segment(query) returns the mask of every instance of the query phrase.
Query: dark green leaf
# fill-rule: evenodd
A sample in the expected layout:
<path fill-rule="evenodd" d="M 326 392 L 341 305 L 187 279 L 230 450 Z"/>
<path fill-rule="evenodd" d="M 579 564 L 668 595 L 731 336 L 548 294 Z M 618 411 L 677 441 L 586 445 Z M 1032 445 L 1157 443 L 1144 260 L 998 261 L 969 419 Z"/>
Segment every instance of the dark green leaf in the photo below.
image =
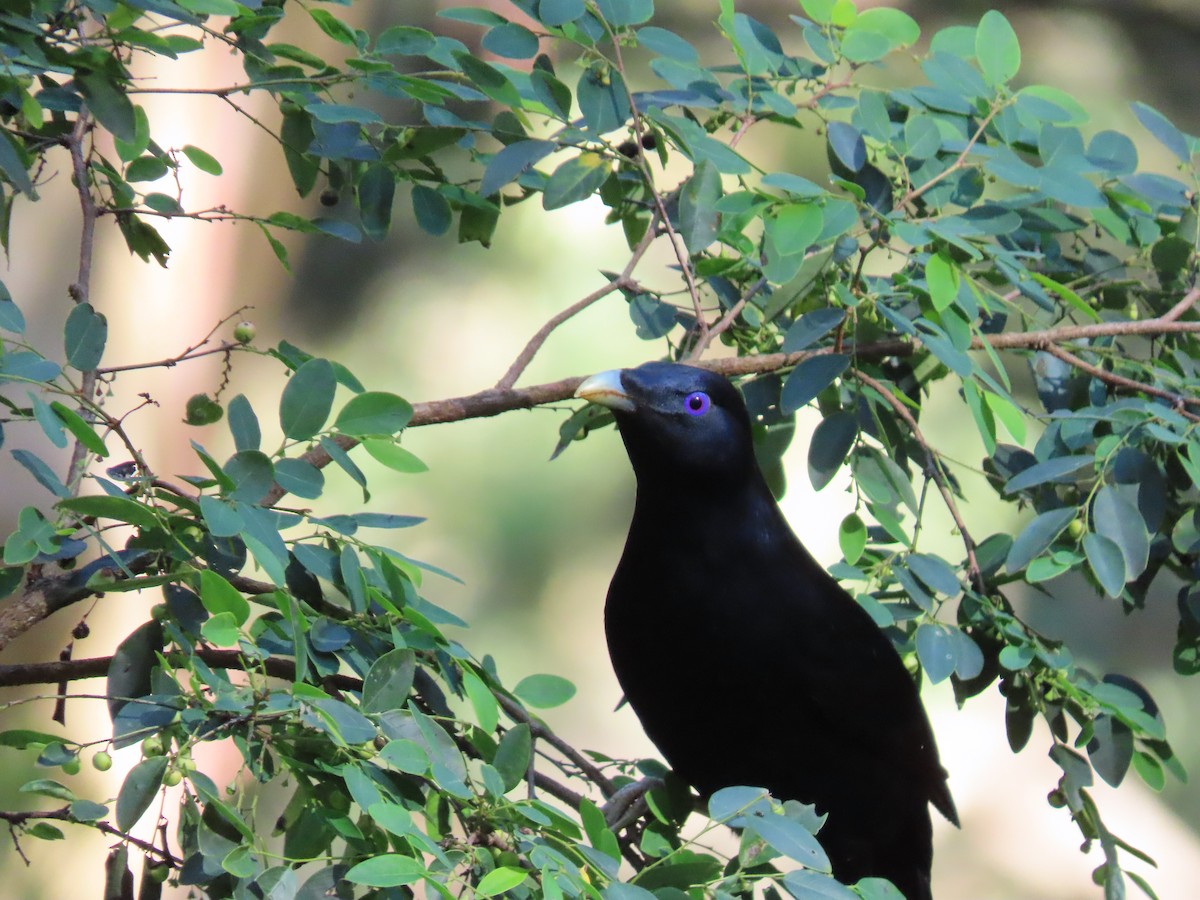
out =
<path fill-rule="evenodd" d="M 516 141 L 504 147 L 492 157 L 485 170 L 481 182 L 479 192 L 482 196 L 490 197 L 555 150 L 557 145 L 553 141 L 539 140 Z"/>
<path fill-rule="evenodd" d="M 1096 533 L 1089 533 L 1084 535 L 1082 543 L 1090 568 L 1104 591 L 1111 597 L 1119 597 L 1124 589 L 1126 578 L 1126 569 L 1124 556 L 1119 546 L 1107 537 Z"/>
<path fill-rule="evenodd" d="M 844 463 L 857 438 L 858 428 L 856 416 L 851 411 L 839 411 L 825 418 L 816 428 L 809 446 L 808 465 L 808 474 L 814 490 L 819 491 L 830 482 Z"/>
<path fill-rule="evenodd" d="M 536 35 L 523 26 L 512 22 L 505 22 L 490 29 L 483 37 L 481 42 L 484 49 L 499 57 L 511 59 L 530 59 L 537 55 L 539 47 L 539 41 Z"/>
<path fill-rule="evenodd" d="M 558 27 L 574 21 L 584 14 L 586 8 L 583 0 L 542 0 L 537 9 L 537 13 L 542 23 L 551 27 Z"/>
<path fill-rule="evenodd" d="M 1189 141 L 1178 128 L 1159 111 L 1144 103 L 1134 102 L 1130 105 L 1137 119 L 1161 143 L 1183 163 L 1189 163 L 1191 156 Z"/>
<path fill-rule="evenodd" d="M 157 180 L 165 176 L 169 170 L 167 164 L 157 156 L 147 155 L 133 160 L 126 169 L 125 177 L 128 182 L 148 182 Z"/>
<path fill-rule="evenodd" d="M 412 188 L 411 199 L 415 217 L 422 230 L 436 237 L 445 234 L 451 226 L 453 220 L 451 207 L 447 200 L 436 190 L 424 185 L 416 185 Z"/>
<path fill-rule="evenodd" d="M 503 779 L 505 791 L 509 791 L 515 788 L 527 774 L 532 751 L 532 740 L 529 726 L 524 723 L 518 723 L 506 731 L 497 748 L 493 764 Z"/>
<path fill-rule="evenodd" d="M 697 165 L 691 177 L 684 182 L 679 191 L 678 231 L 688 250 L 693 255 L 701 252 L 716 239 L 719 221 L 719 214 L 715 207 L 722 195 L 720 174 L 714 164 L 706 160 Z"/>
<path fill-rule="evenodd" d="M 134 108 L 125 91 L 125 85 L 115 83 L 106 72 L 97 71 L 77 74 L 76 84 L 86 100 L 88 108 L 95 118 L 117 138 L 132 144 L 136 138 L 136 122 Z"/>
<path fill-rule="evenodd" d="M 860 895 L 837 881 L 830 875 L 804 869 L 797 869 L 785 874 L 783 881 L 788 892 L 796 900 L 860 900 Z"/>
<path fill-rule="evenodd" d="M 154 799 L 162 783 L 162 779 L 168 764 L 168 759 L 164 756 L 145 758 L 133 767 L 126 777 L 118 794 L 116 805 L 116 826 L 123 831 L 128 832 L 147 810 Z"/>
<path fill-rule="evenodd" d="M 962 588 L 954 569 L 940 557 L 919 553 L 910 553 L 905 562 L 910 570 L 931 589 L 948 597 L 955 597 L 961 592 Z"/>
<path fill-rule="evenodd" d="M 322 471 L 304 460 L 296 458 L 278 459 L 274 464 L 274 476 L 279 486 L 289 493 L 305 499 L 316 499 L 322 495 L 324 486 L 324 476 Z"/>
<path fill-rule="evenodd" d="M 94 369 L 99 365 L 105 348 L 107 336 L 107 321 L 103 315 L 94 311 L 90 304 L 81 303 L 74 306 L 67 318 L 64 331 L 64 337 L 67 362 L 72 366 L 82 371 L 88 371 Z"/>
<path fill-rule="evenodd" d="M 653 0 L 596 0 L 596 6 L 602 17 L 611 25 L 619 27 L 644 23 L 652 18 L 654 13 Z"/>
<path fill-rule="evenodd" d="M 332 365 L 326 359 L 314 358 L 302 364 L 288 381 L 282 393 L 280 405 L 280 424 L 285 435 L 295 440 L 306 440 L 314 436 L 324 425 L 330 413 L 336 388 L 336 382 Z"/>
<path fill-rule="evenodd" d="M 114 722 L 119 712 L 130 700 L 148 695 L 152 690 L 151 673 L 158 664 L 157 655 L 162 651 L 164 644 L 163 628 L 159 621 L 151 620 L 138 627 L 120 643 L 113 655 L 107 671 L 107 689 L 109 713 Z"/>
<path fill-rule="evenodd" d="M 804 314 L 787 329 L 781 349 L 782 353 L 793 353 L 807 348 L 844 321 L 845 311 L 837 308 L 823 308 Z"/>
<path fill-rule="evenodd" d="M 359 181 L 357 192 L 363 230 L 370 239 L 380 241 L 386 237 L 390 226 L 396 182 L 395 174 L 388 165 L 378 163 L 368 167 Z"/>
<path fill-rule="evenodd" d="M 846 354 L 822 354 L 802 361 L 787 378 L 782 389 L 780 401 L 780 411 L 785 415 L 789 415 L 809 403 L 822 391 L 836 380 L 849 366 L 850 360 Z"/>
<path fill-rule="evenodd" d="M 34 187 L 27 170 L 27 165 L 20 151 L 21 146 L 13 136 L 5 129 L 0 129 L 0 171 L 17 190 L 29 195 L 33 195 Z"/>
<path fill-rule="evenodd" d="M 1014 574 L 1022 572 L 1034 558 L 1041 555 L 1076 516 L 1077 510 L 1073 507 L 1047 511 L 1039 515 L 1024 528 L 1014 541 L 1005 564 L 1009 573 Z"/>
<path fill-rule="evenodd" d="M 1013 476 L 1004 486 L 1004 493 L 1011 494 L 1050 482 L 1060 483 L 1075 479 L 1067 478 L 1082 469 L 1092 467 L 1095 458 L 1089 454 L 1057 457 L 1035 464 Z"/>
<path fill-rule="evenodd" d="M 229 499 L 253 503 L 261 499 L 271 488 L 275 479 L 273 466 L 266 454 L 258 450 L 242 450 L 234 454 L 223 467 L 225 473 L 233 483 L 233 489 L 226 492 Z"/>
<path fill-rule="evenodd" d="M 1122 782 L 1132 760 L 1134 748 L 1132 731 L 1124 723 L 1109 715 L 1098 715 L 1093 722 L 1093 736 L 1086 746 L 1092 766 L 1098 775 L 1110 786 L 1117 787 Z"/>
<path fill-rule="evenodd" d="M 609 67 L 607 63 L 597 63 L 588 69 L 580 80 L 577 89 L 577 100 L 589 130 L 596 135 L 607 133 L 623 126 L 631 114 L 624 81 L 619 72 Z"/>
<path fill-rule="evenodd" d="M 415 654 L 410 649 L 394 649 L 383 654 L 372 664 L 364 680 L 362 698 L 362 710 L 368 713 L 404 708 L 411 689 L 415 673 Z"/>
<path fill-rule="evenodd" d="M 46 463 L 30 451 L 22 449 L 16 449 L 12 451 L 13 458 L 30 472 L 38 483 L 60 498 L 66 498 L 70 496 L 70 492 L 57 475 Z"/>
<path fill-rule="evenodd" d="M 643 293 L 633 297 L 629 304 L 629 315 L 635 326 L 635 331 L 638 337 L 644 340 L 653 340 L 663 337 L 672 330 L 676 323 L 676 310 L 672 305 L 663 302 L 653 295 Z"/>
<path fill-rule="evenodd" d="M 547 210 L 557 209 L 588 198 L 599 189 L 610 174 L 610 165 L 604 157 L 595 152 L 584 152 L 567 160 L 558 166 L 545 185 L 543 196 L 543 207 Z"/>
<path fill-rule="evenodd" d="M 1143 518 L 1136 504 L 1125 496 L 1124 489 L 1130 487 L 1136 492 L 1136 486 L 1121 487 L 1105 486 L 1097 493 L 1093 507 L 1092 518 L 1095 531 L 1118 546 L 1124 558 L 1126 580 L 1136 579 L 1145 569 L 1148 560 L 1150 537 Z"/>

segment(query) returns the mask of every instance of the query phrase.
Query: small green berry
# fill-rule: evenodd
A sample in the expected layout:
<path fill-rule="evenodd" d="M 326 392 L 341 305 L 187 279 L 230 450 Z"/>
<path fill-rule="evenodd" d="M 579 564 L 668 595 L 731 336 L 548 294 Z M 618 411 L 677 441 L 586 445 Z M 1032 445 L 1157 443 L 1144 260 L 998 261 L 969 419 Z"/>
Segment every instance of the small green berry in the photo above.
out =
<path fill-rule="evenodd" d="M 242 344 L 249 344 L 254 338 L 256 334 L 256 327 L 251 321 L 242 321 L 235 326 L 234 333 L 235 340 Z"/>
<path fill-rule="evenodd" d="M 143 756 L 149 758 L 163 755 L 164 749 L 162 741 L 157 735 L 151 735 L 143 740 L 141 747 Z"/>
<path fill-rule="evenodd" d="M 105 772 L 112 768 L 112 756 L 107 752 L 102 750 L 95 753 L 92 760 L 93 767 L 98 771 Z"/>

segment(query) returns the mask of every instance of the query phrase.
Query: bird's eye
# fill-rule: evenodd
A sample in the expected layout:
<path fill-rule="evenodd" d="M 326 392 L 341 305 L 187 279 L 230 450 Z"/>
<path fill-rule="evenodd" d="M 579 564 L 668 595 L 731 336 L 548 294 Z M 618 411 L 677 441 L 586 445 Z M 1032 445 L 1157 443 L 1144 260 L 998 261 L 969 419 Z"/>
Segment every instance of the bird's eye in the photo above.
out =
<path fill-rule="evenodd" d="M 709 396 L 703 392 L 698 391 L 690 394 L 686 397 L 684 405 L 687 412 L 693 416 L 702 416 L 709 410 L 711 403 Z"/>

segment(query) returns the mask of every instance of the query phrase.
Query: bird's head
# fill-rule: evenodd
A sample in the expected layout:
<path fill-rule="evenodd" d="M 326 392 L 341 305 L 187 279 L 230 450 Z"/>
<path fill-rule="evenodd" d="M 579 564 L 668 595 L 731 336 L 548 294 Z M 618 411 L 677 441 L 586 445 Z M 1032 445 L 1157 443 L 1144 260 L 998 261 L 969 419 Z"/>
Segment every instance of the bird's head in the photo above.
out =
<path fill-rule="evenodd" d="M 743 478 L 756 470 L 750 419 L 744 403 L 736 388 L 723 376 L 693 366 L 652 361 L 632 369 L 612 370 L 593 375 L 582 382 L 574 395 L 612 410 L 639 483 L 651 478 L 656 481 L 703 478 L 707 481 Z"/>

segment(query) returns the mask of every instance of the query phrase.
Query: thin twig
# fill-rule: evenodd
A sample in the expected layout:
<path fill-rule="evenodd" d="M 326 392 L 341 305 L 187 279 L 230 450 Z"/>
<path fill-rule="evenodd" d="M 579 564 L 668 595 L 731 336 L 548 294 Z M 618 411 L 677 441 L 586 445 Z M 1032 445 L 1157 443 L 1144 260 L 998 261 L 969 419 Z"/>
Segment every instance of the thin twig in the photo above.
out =
<path fill-rule="evenodd" d="M 548 743 L 565 756 L 585 774 L 587 778 L 598 786 L 606 797 L 613 795 L 615 788 L 610 779 L 585 756 L 557 735 L 543 723 L 533 718 L 519 703 L 500 693 L 495 693 L 496 700 L 507 715 L 515 721 L 525 724 L 529 727 L 533 736 Z"/>
<path fill-rule="evenodd" d="M 637 284 L 630 276 L 655 239 L 659 217 L 655 214 L 642 238 L 634 249 L 623 271 L 605 285 L 562 310 L 546 322 L 532 337 L 496 385 L 497 390 L 511 389 L 553 331 L 565 322 L 604 297 L 617 290 L 636 290 Z"/>
<path fill-rule="evenodd" d="M 1200 407 L 1200 398 L 1186 396 L 1164 390 L 1142 382 L 1137 381 L 1103 369 L 1088 362 L 1055 344 L 1048 344 L 1042 350 L 1094 377 L 1114 386 L 1155 396 L 1168 401 L 1183 416 L 1194 422 L 1200 422 L 1200 417 L 1184 408 L 1186 406 Z"/>
<path fill-rule="evenodd" d="M 992 108 L 980 124 L 956 159 L 943 171 L 939 173 L 920 186 L 909 190 L 896 204 L 896 208 L 902 208 L 925 193 L 945 178 L 958 171 L 963 165 L 974 146 L 979 140 L 994 117 L 998 114 L 1002 107 L 998 104 Z"/>
<path fill-rule="evenodd" d="M 882 383 L 858 369 L 852 369 L 851 373 L 857 379 L 877 392 L 911 430 L 913 436 L 926 454 L 929 471 L 958 530 L 966 551 L 970 580 L 980 595 L 987 591 L 976 556 L 975 546 L 952 493 L 938 456 L 924 437 L 915 419 L 905 405 Z"/>
<path fill-rule="evenodd" d="M 767 280 L 765 276 L 755 281 L 736 303 L 725 313 L 723 317 L 710 328 L 697 341 L 687 356 L 687 361 L 691 362 L 699 358 L 710 345 L 713 340 L 731 327 L 741 313 L 746 304 L 760 291 L 766 286 Z"/>
<path fill-rule="evenodd" d="M 92 266 L 97 208 L 91 193 L 88 154 L 84 147 L 90 130 L 90 118 L 86 108 L 79 111 L 72 131 L 67 141 L 81 214 L 79 261 L 76 280 L 67 290 L 76 304 L 88 303 L 90 299 L 90 282 Z M 71 496 L 78 492 L 86 466 L 89 450 L 78 438 L 74 444 L 68 470 L 66 485 Z M 97 379 L 96 370 L 83 372 L 79 393 L 81 404 L 86 403 L 94 393 Z"/>
<path fill-rule="evenodd" d="M 43 811 L 34 810 L 17 812 L 0 810 L 0 820 L 9 823 L 10 827 L 18 827 L 31 820 L 45 820 L 60 821 L 94 828 L 103 833 L 120 839 L 176 868 L 181 865 L 181 861 L 172 855 L 170 851 L 138 838 L 111 825 L 105 821 L 86 821 L 78 819 L 73 815 L 68 805 L 55 810 Z"/>
<path fill-rule="evenodd" d="M 1157 318 L 1157 322 L 1172 322 L 1178 319 L 1195 304 L 1200 297 L 1200 287 L 1193 287 L 1173 307 L 1161 316 Z"/>

